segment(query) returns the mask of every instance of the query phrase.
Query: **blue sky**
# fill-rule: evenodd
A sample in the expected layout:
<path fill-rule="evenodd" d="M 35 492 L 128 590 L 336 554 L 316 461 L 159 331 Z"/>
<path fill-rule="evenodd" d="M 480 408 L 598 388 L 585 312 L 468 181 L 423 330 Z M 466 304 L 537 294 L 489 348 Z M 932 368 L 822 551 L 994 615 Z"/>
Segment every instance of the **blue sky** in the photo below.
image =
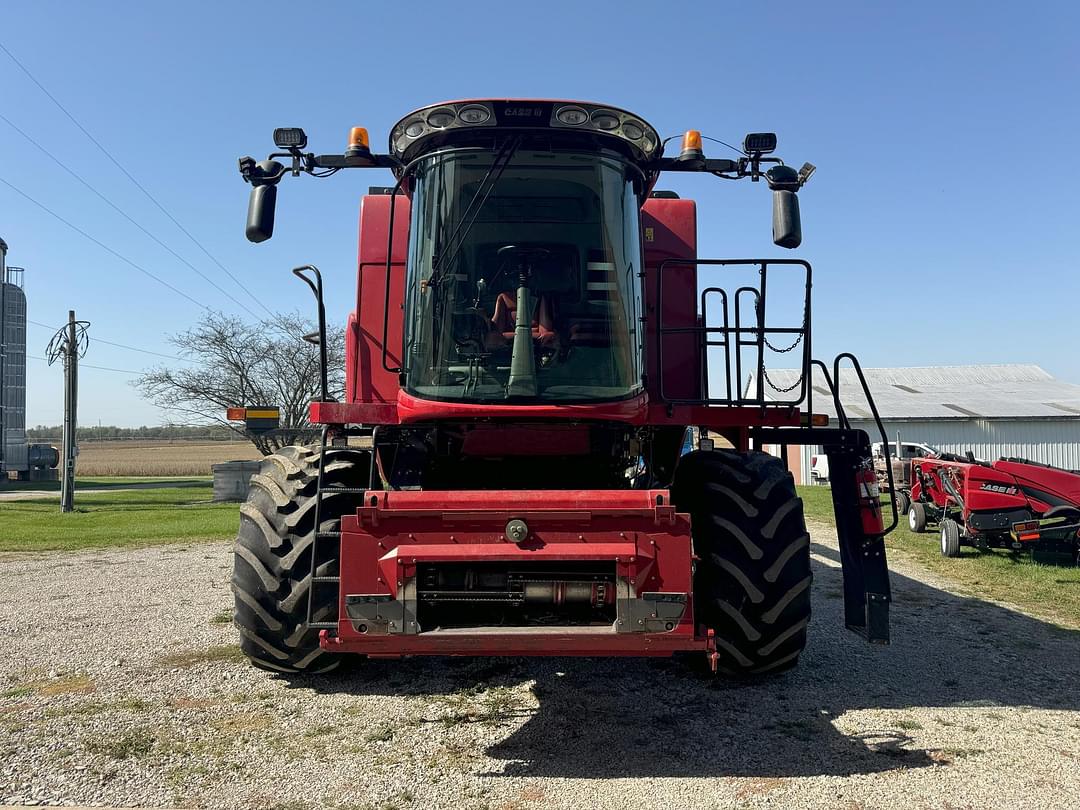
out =
<path fill-rule="evenodd" d="M 343 321 L 353 299 L 358 196 L 390 175 L 349 171 L 329 180 L 293 179 L 281 187 L 276 238 L 256 247 L 242 237 L 247 193 L 235 169 L 238 155 L 266 156 L 274 126 L 303 125 L 316 152 L 341 151 L 350 126 L 365 125 L 383 150 L 388 129 L 407 110 L 442 99 L 517 96 L 599 100 L 637 111 L 666 136 L 692 127 L 733 143 L 749 130 L 779 132 L 779 154 L 797 166 L 811 160 L 819 170 L 802 194 L 805 257 L 815 265 L 815 355 L 854 350 L 868 366 L 1035 362 L 1065 380 L 1080 382 L 1077 328 L 1080 312 L 1080 204 L 1072 169 L 1080 127 L 1080 12 L 1076 3 L 775 3 L 759 4 L 606 2 L 304 3 L 7 3 L 0 41 L 235 276 L 271 309 L 310 309 L 310 298 L 288 269 L 310 261 L 324 269 L 330 317 Z M 101 339 L 169 354 L 167 335 L 191 325 L 201 311 L 0 185 L 0 234 L 10 245 L 9 263 L 25 267 L 31 320 L 59 325 L 73 306 Z M 1 176 L 98 240 L 211 308 L 240 311 L 234 303 L 155 243 L 0 120 Z M 0 51 L 0 111 L 168 246 L 258 313 L 240 289 L 95 148 L 5 54 Z M 699 177 L 667 179 L 660 184 L 698 199 L 701 256 L 773 256 L 766 188 Z M 130 374 L 85 368 L 80 376 L 82 424 L 158 424 L 164 418 L 129 386 Z M 28 423 L 56 424 L 61 416 L 61 371 L 29 361 Z M 156 358 L 96 342 L 85 363 L 138 371 Z M 49 331 L 30 326 L 30 354 L 42 356 Z M 709 155 L 727 156 L 722 146 L 705 142 Z"/>

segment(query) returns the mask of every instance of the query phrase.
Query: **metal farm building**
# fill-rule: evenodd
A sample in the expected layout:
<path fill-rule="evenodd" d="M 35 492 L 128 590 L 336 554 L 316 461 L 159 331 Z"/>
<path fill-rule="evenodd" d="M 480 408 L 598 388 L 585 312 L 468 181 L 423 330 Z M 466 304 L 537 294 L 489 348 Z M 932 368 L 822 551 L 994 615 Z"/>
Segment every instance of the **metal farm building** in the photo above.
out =
<path fill-rule="evenodd" d="M 978 459 L 993 460 L 1005 456 L 1020 457 L 1069 469 L 1080 469 L 1080 385 L 1059 381 L 1038 366 L 1016 364 L 864 369 L 889 439 L 925 443 L 944 451 L 962 454 L 970 450 Z M 855 373 L 848 370 L 841 372 L 841 398 L 853 426 L 867 430 L 873 441 L 880 441 Z M 807 447 L 789 450 L 789 466 L 799 482 L 809 482 L 810 457 L 818 449 Z M 813 383 L 813 410 L 835 416 L 832 399 L 816 368 Z M 766 379 L 780 389 L 795 384 L 799 378 L 798 370 L 768 369 Z"/>

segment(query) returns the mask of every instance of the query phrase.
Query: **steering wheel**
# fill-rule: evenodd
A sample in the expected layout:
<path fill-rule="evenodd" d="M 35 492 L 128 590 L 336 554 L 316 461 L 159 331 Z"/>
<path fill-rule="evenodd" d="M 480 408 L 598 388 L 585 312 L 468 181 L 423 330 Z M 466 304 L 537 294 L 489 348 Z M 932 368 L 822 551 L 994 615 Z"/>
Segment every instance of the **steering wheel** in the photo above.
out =
<path fill-rule="evenodd" d="M 546 248 L 538 246 L 528 246 L 506 245 L 497 249 L 497 255 L 502 258 L 505 258 L 516 255 L 526 262 L 529 258 L 535 257 L 539 258 L 546 257 L 551 255 L 551 251 Z"/>
<path fill-rule="evenodd" d="M 452 338 L 456 346 L 461 350 L 469 350 L 474 354 L 480 355 L 487 353 L 486 339 L 492 328 L 492 321 L 481 309 L 471 307 L 461 314 L 467 314 L 472 316 L 471 327 L 469 334 L 459 337 L 460 333 L 455 333 Z"/>

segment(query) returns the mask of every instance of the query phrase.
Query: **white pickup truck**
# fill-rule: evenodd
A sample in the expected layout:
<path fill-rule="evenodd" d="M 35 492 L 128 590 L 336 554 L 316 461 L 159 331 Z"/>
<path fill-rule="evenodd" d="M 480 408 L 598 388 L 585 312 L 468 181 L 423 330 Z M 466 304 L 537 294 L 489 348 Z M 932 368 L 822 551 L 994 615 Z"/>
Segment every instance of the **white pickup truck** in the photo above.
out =
<path fill-rule="evenodd" d="M 926 444 L 914 442 L 901 442 L 901 450 L 899 457 L 902 461 L 914 458 L 935 457 L 941 453 L 935 448 Z M 828 459 L 821 448 L 817 448 L 818 452 L 811 456 L 811 478 L 813 483 L 827 483 L 829 479 L 829 472 Z M 872 453 L 875 459 L 882 457 L 883 443 L 877 442 L 872 445 Z M 896 459 L 898 455 L 896 451 L 896 441 L 889 442 L 889 451 L 892 458 Z"/>

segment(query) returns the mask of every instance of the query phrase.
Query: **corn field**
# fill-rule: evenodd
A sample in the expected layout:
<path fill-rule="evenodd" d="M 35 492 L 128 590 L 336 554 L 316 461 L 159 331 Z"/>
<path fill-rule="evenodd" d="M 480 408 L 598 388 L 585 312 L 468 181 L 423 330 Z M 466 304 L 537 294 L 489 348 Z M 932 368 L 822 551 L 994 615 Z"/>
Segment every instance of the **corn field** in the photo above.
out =
<path fill-rule="evenodd" d="M 227 461 L 256 459 L 261 457 L 257 449 L 249 442 L 158 440 L 123 440 L 119 441 L 84 441 L 80 443 L 76 474 L 80 476 L 209 476 L 213 464 Z"/>

